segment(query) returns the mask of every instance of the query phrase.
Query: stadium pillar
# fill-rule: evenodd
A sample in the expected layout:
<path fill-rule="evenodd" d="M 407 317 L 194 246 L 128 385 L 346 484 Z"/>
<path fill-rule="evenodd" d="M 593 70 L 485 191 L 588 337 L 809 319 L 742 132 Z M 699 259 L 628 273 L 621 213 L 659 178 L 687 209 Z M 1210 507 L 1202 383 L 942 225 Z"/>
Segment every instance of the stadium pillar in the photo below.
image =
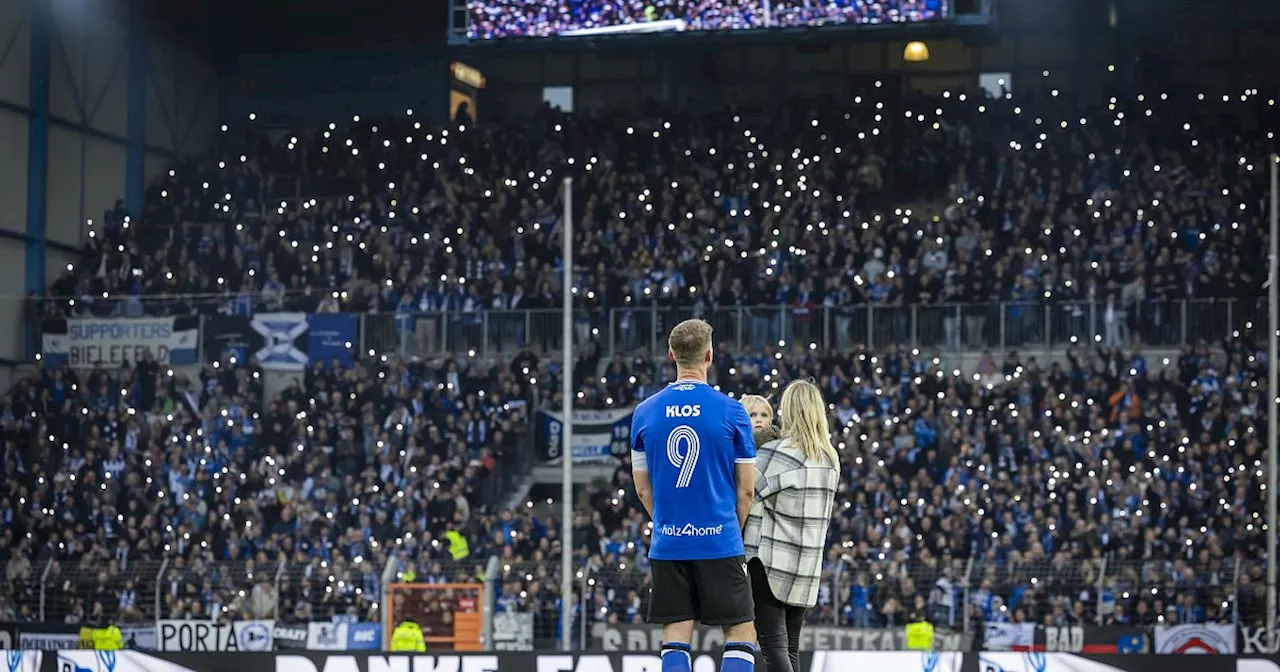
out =
<path fill-rule="evenodd" d="M 572 451 L 573 421 L 573 356 L 572 352 L 573 326 L 572 304 L 573 262 L 572 177 L 565 177 L 563 181 L 563 222 L 561 228 L 563 264 L 562 305 L 562 323 L 563 355 L 562 384 L 562 482 L 561 611 L 561 646 L 564 651 L 571 650 L 573 575 L 573 542 L 572 537 L 573 455 Z"/>
<path fill-rule="evenodd" d="M 1277 396 L 1280 392 L 1280 363 L 1277 359 L 1280 323 L 1280 243 L 1280 165 L 1280 156 L 1272 155 L 1270 159 L 1270 207 L 1268 325 L 1268 390 L 1269 402 L 1267 419 L 1268 479 L 1266 487 L 1267 525 L 1265 534 L 1267 558 L 1266 573 L 1267 591 L 1266 596 L 1268 645 L 1276 638 L 1277 612 L 1277 485 L 1278 475 L 1277 452 L 1280 439 L 1277 435 L 1280 410 L 1277 406 Z"/>
<path fill-rule="evenodd" d="M 52 29 L 52 14 L 49 0 L 31 0 L 29 21 L 30 48 L 28 115 L 28 146 L 25 269 L 25 289 L 27 294 L 44 292 L 46 284 L 47 202 L 48 194 L 48 140 Z"/>
<path fill-rule="evenodd" d="M 129 4 L 128 31 L 128 50 L 127 157 L 126 166 L 125 210 L 134 218 L 141 217 L 145 195 L 145 173 L 147 122 L 147 91 L 149 76 L 149 41 L 141 3 L 133 2 Z"/>

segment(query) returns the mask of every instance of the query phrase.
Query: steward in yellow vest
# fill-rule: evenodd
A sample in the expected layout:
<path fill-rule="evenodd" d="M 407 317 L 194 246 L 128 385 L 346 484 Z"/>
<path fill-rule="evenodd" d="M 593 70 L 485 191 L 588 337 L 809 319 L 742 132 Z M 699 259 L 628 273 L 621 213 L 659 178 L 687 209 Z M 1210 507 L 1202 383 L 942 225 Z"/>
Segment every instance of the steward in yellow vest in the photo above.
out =
<path fill-rule="evenodd" d="M 921 616 L 917 615 L 905 627 L 906 649 L 913 651 L 931 651 L 934 647 L 934 626 Z"/>
<path fill-rule="evenodd" d="M 425 640 L 420 626 L 411 619 L 407 619 L 395 628 L 391 637 L 390 648 L 391 652 L 426 652 Z"/>
<path fill-rule="evenodd" d="M 95 628 L 91 630 L 93 646 L 94 650 L 107 651 L 120 650 L 124 648 L 124 643 L 121 631 L 114 623 L 110 623 L 106 628 Z"/>
<path fill-rule="evenodd" d="M 445 535 L 446 539 L 449 543 L 449 551 L 454 561 L 459 561 L 464 559 L 470 556 L 469 544 L 463 535 L 455 529 L 449 529 Z"/>

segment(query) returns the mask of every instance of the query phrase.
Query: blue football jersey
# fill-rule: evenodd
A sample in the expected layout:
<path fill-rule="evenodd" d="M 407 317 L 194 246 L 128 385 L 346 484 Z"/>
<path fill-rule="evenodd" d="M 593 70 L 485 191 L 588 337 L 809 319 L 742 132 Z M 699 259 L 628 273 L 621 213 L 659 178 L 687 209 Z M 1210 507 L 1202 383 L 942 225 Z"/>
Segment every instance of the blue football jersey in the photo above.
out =
<path fill-rule="evenodd" d="M 634 466 L 649 471 L 653 492 L 653 530 L 649 558 L 661 560 L 697 560 L 736 557 L 744 554 L 742 534 L 737 517 L 735 463 L 754 463 L 755 447 L 750 419 L 742 404 L 702 382 L 680 381 L 670 385 L 639 404 L 630 427 Z"/>

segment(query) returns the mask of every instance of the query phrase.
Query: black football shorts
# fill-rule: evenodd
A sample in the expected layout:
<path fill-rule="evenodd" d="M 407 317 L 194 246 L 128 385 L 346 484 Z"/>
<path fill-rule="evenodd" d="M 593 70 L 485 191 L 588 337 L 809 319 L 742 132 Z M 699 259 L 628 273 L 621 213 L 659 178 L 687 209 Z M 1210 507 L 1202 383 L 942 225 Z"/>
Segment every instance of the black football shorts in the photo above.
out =
<path fill-rule="evenodd" d="M 740 556 L 722 559 L 677 561 L 673 560 L 650 560 L 650 569 L 652 582 L 648 621 L 655 624 L 668 624 L 691 620 L 712 626 L 728 626 L 754 621 L 754 605 L 750 578 L 745 557 Z"/>

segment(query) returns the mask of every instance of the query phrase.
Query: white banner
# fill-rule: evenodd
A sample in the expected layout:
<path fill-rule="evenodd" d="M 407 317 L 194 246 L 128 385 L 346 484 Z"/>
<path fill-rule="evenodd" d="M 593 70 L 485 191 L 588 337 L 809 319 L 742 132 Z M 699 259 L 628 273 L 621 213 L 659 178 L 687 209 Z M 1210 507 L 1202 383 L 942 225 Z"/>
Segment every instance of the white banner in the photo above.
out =
<path fill-rule="evenodd" d="M 306 649 L 314 651 L 341 651 L 347 649 L 348 639 L 348 624 L 344 622 L 312 622 L 307 625 L 307 632 Z"/>
<path fill-rule="evenodd" d="M 2 652 L 9 672 L 41 672 L 44 653 L 43 651 L 34 651 L 7 649 Z"/>
<path fill-rule="evenodd" d="M 559 654 L 548 653 L 515 658 L 511 654 L 499 655 L 479 654 L 457 655 L 382 655 L 369 657 L 345 654 L 328 655 L 321 658 L 314 655 L 275 655 L 275 672 L 404 672 L 430 670 L 456 672 L 662 672 L 661 657 L 655 653 L 633 654 Z M 849 672 L 853 670 L 884 672 L 960 672 L 963 654 L 952 652 L 933 653 L 911 652 L 865 652 L 826 651 L 814 653 L 809 667 L 796 672 Z M 690 660 L 693 672 L 715 672 L 721 654 L 717 653 L 694 653 Z M 1081 672 L 1099 672 L 1116 669 L 1103 665 L 1095 668 L 1082 668 Z M 1073 669 L 1057 666 L 1052 672 Z"/>
<path fill-rule="evenodd" d="M 1234 654 L 1236 650 L 1237 634 L 1235 625 L 1213 624 L 1184 624 L 1168 626 L 1154 626 L 1154 653 L 1161 654 Z"/>
<path fill-rule="evenodd" d="M 1265 627 L 1241 626 L 1241 632 L 1242 654 L 1273 654 L 1280 650 L 1280 632 L 1268 633 Z"/>
<path fill-rule="evenodd" d="M 227 623 L 203 621 L 161 620 L 156 624 L 158 651 L 210 652 L 254 652 L 271 651 L 273 647 L 273 632 L 274 621 L 267 620 Z"/>
<path fill-rule="evenodd" d="M 963 654 L 955 652 L 923 652 L 901 651 L 860 652 L 844 651 L 820 651 L 813 654 L 810 672 L 848 672 L 855 670 L 906 672 L 961 672 Z M 659 672 L 660 668 L 654 668 L 654 672 Z"/>
<path fill-rule="evenodd" d="M 151 655 L 131 650 L 109 651 L 77 650 L 57 652 L 57 663 L 55 672 L 193 672 L 189 667 Z"/>
<path fill-rule="evenodd" d="M 534 651 L 534 621 L 533 614 L 528 612 L 519 612 L 503 611 L 494 614 L 492 628 L 493 650 L 500 651 Z"/>
<path fill-rule="evenodd" d="M 251 327 L 262 337 L 263 345 L 254 355 L 263 369 L 275 371 L 303 371 L 310 360 L 306 351 L 307 345 L 306 335 L 310 324 L 306 313 L 259 313 L 254 315 L 250 322 Z"/>
<path fill-rule="evenodd" d="M 1036 625 L 1031 623 L 1012 623 L 988 622 L 985 624 L 984 649 L 991 651 L 1032 651 L 1035 643 Z"/>
<path fill-rule="evenodd" d="M 799 645 L 801 651 L 905 651 L 905 632 L 903 628 L 859 628 L 835 626 L 809 625 L 801 630 Z M 638 624 L 612 624 L 596 623 L 591 626 L 592 648 L 609 652 L 649 652 L 661 650 L 662 640 L 661 626 Z M 719 652 L 726 641 L 720 627 L 695 626 L 691 644 L 694 652 Z M 935 651 L 959 651 L 962 647 L 962 634 L 939 629 L 935 633 Z M 497 615 L 495 615 L 495 638 L 497 627 Z"/>
<path fill-rule="evenodd" d="M 1125 672 L 1125 668 L 1118 667 L 1093 659 L 1069 653 L 1014 653 L 989 652 L 978 654 L 977 672 Z M 1113 657 L 1108 660 L 1113 660 L 1120 657 Z"/>
<path fill-rule="evenodd" d="M 160 365 L 192 365 L 198 361 L 199 317 L 167 317 L 163 318 L 137 318 L 99 319 L 85 318 L 45 320 L 42 324 L 42 353 L 46 361 L 53 364 L 68 363 L 71 367 L 86 368 L 101 365 L 108 368 L 116 368 L 125 363 L 135 364 L 148 352 Z"/>
<path fill-rule="evenodd" d="M 499 666 L 499 656 L 482 654 L 464 655 L 383 655 L 379 656 L 333 655 L 325 656 L 323 661 L 317 661 L 312 657 L 300 655 L 275 655 L 275 672 L 376 672 L 422 672 L 434 670 L 441 672 L 514 672 Z M 526 672 L 530 669 L 527 664 L 522 666 L 520 672 Z M 376 661 L 376 667 L 369 665 L 369 661 Z M 584 668 L 578 668 L 583 672 L 590 672 Z M 543 670 L 539 661 L 538 670 Z"/>

